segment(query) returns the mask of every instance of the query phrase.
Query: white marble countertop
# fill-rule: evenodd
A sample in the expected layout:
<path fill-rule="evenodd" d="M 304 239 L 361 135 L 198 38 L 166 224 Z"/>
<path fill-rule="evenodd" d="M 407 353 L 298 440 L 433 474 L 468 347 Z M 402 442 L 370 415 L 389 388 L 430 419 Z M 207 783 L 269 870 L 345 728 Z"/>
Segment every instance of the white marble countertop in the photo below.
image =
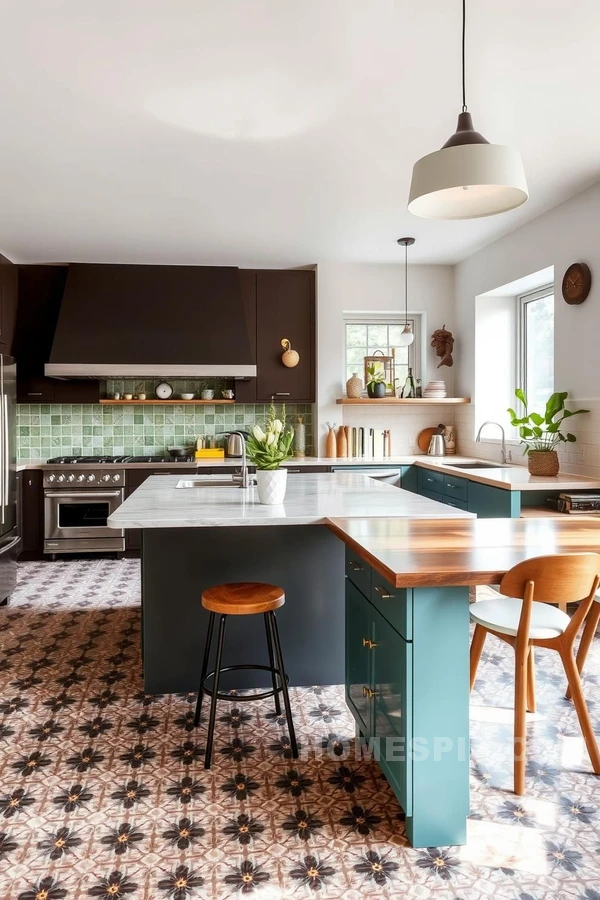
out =
<path fill-rule="evenodd" d="M 285 502 L 279 506 L 260 505 L 255 487 L 244 490 L 238 487 L 210 485 L 218 478 L 211 476 L 187 476 L 188 479 L 204 483 L 204 487 L 177 489 L 176 484 L 186 476 L 152 476 L 126 500 L 108 519 L 109 528 L 162 528 L 267 525 L 291 525 L 324 524 L 328 518 L 381 517 L 397 518 L 455 519 L 472 515 L 390 485 L 377 482 L 365 475 L 350 473 L 308 475 L 288 480 Z"/>
<path fill-rule="evenodd" d="M 318 466 L 344 467 L 386 467 L 393 468 L 405 465 L 415 465 L 507 490 L 520 491 L 550 490 L 557 491 L 580 490 L 600 490 L 600 480 L 589 477 L 561 472 L 555 477 L 530 476 L 526 466 L 510 465 L 483 469 L 453 468 L 452 463 L 479 462 L 490 462 L 469 457 L 454 456 L 446 457 L 428 457 L 426 453 L 375 459 L 309 457 L 295 458 L 284 464 L 290 468 Z M 199 473 L 206 469 L 217 468 L 240 468 L 242 460 L 227 458 L 198 460 L 183 464 L 167 460 L 157 463 L 125 463 L 118 467 L 128 469 L 159 469 L 164 466 L 175 467 L 179 466 L 196 467 Z M 33 459 L 17 461 L 17 471 L 47 466 L 46 460 Z M 98 464 L 81 464 L 81 468 L 98 468 Z"/>

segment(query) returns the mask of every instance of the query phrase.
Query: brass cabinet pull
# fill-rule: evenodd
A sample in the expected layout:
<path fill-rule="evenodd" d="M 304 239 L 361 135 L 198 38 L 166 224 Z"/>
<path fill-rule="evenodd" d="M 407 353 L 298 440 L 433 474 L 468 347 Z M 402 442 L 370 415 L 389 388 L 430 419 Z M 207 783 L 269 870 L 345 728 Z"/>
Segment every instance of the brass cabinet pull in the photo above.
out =
<path fill-rule="evenodd" d="M 394 595 L 387 592 L 385 588 L 380 585 L 376 585 L 374 589 L 379 595 L 383 599 L 393 599 Z"/>
<path fill-rule="evenodd" d="M 367 647 L 371 650 L 377 647 L 377 644 L 369 639 L 363 637 L 362 642 L 363 647 Z"/>
<path fill-rule="evenodd" d="M 370 688 L 365 686 L 363 686 L 363 698 L 366 698 L 371 699 L 376 696 L 377 696 L 377 692 Z"/>
<path fill-rule="evenodd" d="M 350 561 L 349 564 L 352 569 L 354 572 L 361 571 L 362 571 L 362 567 L 356 562 L 354 561 Z"/>

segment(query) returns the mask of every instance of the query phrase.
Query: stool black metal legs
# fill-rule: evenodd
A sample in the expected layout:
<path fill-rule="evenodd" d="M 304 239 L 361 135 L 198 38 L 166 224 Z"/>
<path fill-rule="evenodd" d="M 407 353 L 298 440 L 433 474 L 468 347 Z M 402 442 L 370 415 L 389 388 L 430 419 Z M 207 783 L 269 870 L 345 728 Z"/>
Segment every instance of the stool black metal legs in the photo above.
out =
<path fill-rule="evenodd" d="M 281 715 L 281 706 L 279 696 L 279 692 L 275 670 L 274 654 L 273 649 L 273 639 L 268 612 L 264 616 L 267 643 L 269 659 L 269 665 L 272 671 L 272 681 L 275 705 L 275 710 L 277 715 Z"/>
<path fill-rule="evenodd" d="M 205 770 L 210 768 L 214 735 L 214 729 L 216 714 L 219 681 L 221 672 L 221 662 L 224 636 L 225 632 L 226 616 L 222 615 L 220 619 L 217 646 L 212 696 L 205 755 Z"/>
<path fill-rule="evenodd" d="M 279 693 L 283 694 L 283 700 L 292 756 L 298 758 L 298 751 L 288 691 L 288 681 L 285 671 L 275 612 L 264 613 L 269 662 L 269 666 L 255 665 L 245 665 L 222 667 L 222 655 L 227 615 L 220 616 L 212 689 L 210 690 L 204 684 L 211 676 L 208 672 L 208 668 L 215 623 L 215 612 L 210 614 L 194 721 L 195 727 L 200 723 L 204 693 L 211 693 L 211 703 L 207 734 L 204 767 L 208 770 L 211 765 L 217 704 L 217 700 L 233 700 L 240 702 L 263 699 L 274 696 L 276 715 L 282 714 Z M 247 696 L 233 696 L 226 694 L 219 694 L 219 683 L 222 672 L 248 668 L 271 672 L 272 691 L 258 693 Z"/>
<path fill-rule="evenodd" d="M 271 628 L 274 641 L 277 666 L 281 680 L 281 692 L 282 692 L 292 755 L 294 759 L 298 758 L 298 750 L 290 704 L 286 674 L 284 669 L 284 665 L 275 613 L 272 611 L 265 615 L 270 619 Z"/>
<path fill-rule="evenodd" d="M 199 689 L 194 720 L 194 726 L 196 727 L 200 724 L 201 713 L 204 691 L 204 682 L 207 676 L 209 659 L 213 633 L 214 629 L 215 613 L 211 612 L 209 617 L 209 621 L 205 645 L 205 649 L 201 673 Z"/>

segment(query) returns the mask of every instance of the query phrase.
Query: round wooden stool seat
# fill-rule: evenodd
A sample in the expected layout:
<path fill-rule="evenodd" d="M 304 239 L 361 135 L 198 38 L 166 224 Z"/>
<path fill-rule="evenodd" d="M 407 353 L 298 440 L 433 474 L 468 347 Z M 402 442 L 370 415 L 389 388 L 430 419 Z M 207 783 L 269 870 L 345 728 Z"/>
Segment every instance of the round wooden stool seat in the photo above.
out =
<path fill-rule="evenodd" d="M 271 584 L 256 582 L 241 582 L 237 583 L 227 583 L 214 586 L 207 589 L 202 593 L 201 601 L 204 608 L 212 612 L 224 615 L 243 615 L 262 614 L 273 611 L 283 606 L 285 602 L 285 594 L 282 588 Z"/>

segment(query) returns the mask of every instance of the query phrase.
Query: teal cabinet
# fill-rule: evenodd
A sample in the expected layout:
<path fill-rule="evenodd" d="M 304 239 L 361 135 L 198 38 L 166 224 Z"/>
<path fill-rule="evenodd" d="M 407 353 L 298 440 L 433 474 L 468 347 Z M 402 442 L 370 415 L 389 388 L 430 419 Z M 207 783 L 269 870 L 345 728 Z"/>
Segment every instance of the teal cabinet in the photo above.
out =
<path fill-rule="evenodd" d="M 447 505 L 473 513 L 481 518 L 519 518 L 521 514 L 521 492 L 511 491 L 473 481 L 461 476 L 455 476 L 418 467 L 417 483 L 419 494 Z"/>
<path fill-rule="evenodd" d="M 373 663 L 372 677 L 373 687 L 372 725 L 371 732 L 378 741 L 380 754 L 379 763 L 387 779 L 407 816 L 412 816 L 412 756 L 410 749 L 412 714 L 412 697 L 409 691 L 412 668 L 412 644 L 404 640 L 381 615 L 373 611 L 374 646 L 371 652 Z"/>
<path fill-rule="evenodd" d="M 458 845 L 466 842 L 466 819 L 469 808 L 469 604 L 468 587 L 395 588 L 350 549 L 346 550 L 346 701 L 357 725 L 357 738 L 379 764 L 406 815 L 406 835 L 414 847 Z"/>
<path fill-rule="evenodd" d="M 401 488 L 414 493 L 419 493 L 418 482 L 418 471 L 417 467 L 413 465 L 401 466 Z"/>
<path fill-rule="evenodd" d="M 476 482 L 470 482 L 468 489 L 468 510 L 481 518 L 519 518 L 521 511 L 521 492 L 507 490 Z"/>
<path fill-rule="evenodd" d="M 346 701 L 362 734 L 367 735 L 372 731 L 371 699 L 368 694 L 372 681 L 372 657 L 370 646 L 374 643 L 372 611 L 362 595 L 352 583 L 348 580 L 346 591 L 346 615 L 345 626 L 346 648 Z"/>

